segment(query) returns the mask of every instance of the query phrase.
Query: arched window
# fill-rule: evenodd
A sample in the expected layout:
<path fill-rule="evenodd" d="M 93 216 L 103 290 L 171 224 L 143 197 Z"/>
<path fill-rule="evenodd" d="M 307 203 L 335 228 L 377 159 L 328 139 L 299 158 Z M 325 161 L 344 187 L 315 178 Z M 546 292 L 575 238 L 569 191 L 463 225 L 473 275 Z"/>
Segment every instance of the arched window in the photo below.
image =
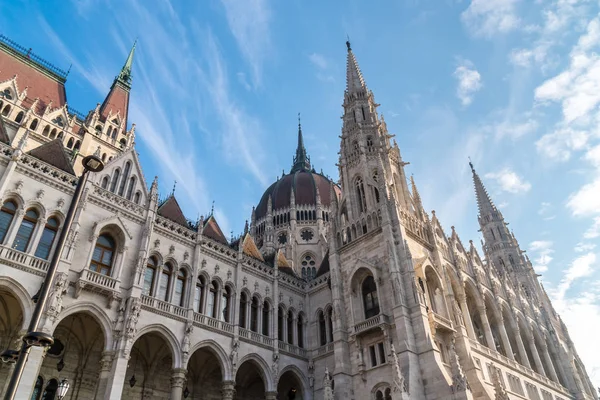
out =
<path fill-rule="evenodd" d="M 301 263 L 302 265 L 302 277 L 305 279 L 309 280 L 313 278 L 312 271 L 313 267 L 315 267 L 316 263 L 314 257 L 310 254 L 306 254 L 303 258 Z"/>
<path fill-rule="evenodd" d="M 116 169 L 113 174 L 112 180 L 111 184 L 110 189 L 111 192 L 115 193 L 119 179 L 120 175 L 120 170 L 118 169 Z"/>
<path fill-rule="evenodd" d="M 258 332 L 258 300 L 255 296 L 254 298 L 253 296 L 251 304 L 250 317 L 250 329 L 254 332 Z"/>
<path fill-rule="evenodd" d="M 131 162 L 126 162 L 124 170 L 123 177 L 120 184 L 118 193 L 120 196 L 124 196 L 125 186 L 129 177 L 129 175 L 131 167 Z"/>
<path fill-rule="evenodd" d="M 284 339 L 283 335 L 284 327 L 284 311 L 282 307 L 280 307 L 282 306 L 278 307 L 278 340 L 283 341 Z"/>
<path fill-rule="evenodd" d="M 22 111 L 20 111 L 15 118 L 15 122 L 20 124 L 22 121 L 24 116 L 24 112 Z"/>
<path fill-rule="evenodd" d="M 153 295 L 153 289 L 156 275 L 157 267 L 157 262 L 154 257 L 150 257 L 147 264 L 144 275 L 144 279 L 143 294 L 148 295 Z"/>
<path fill-rule="evenodd" d="M 391 393 L 391 389 L 389 388 L 387 388 L 385 389 L 384 400 L 392 400 Z"/>
<path fill-rule="evenodd" d="M 291 310 L 288 311 L 287 322 L 287 342 L 291 344 L 293 344 L 293 336 L 294 329 L 293 318 L 293 314 Z"/>
<path fill-rule="evenodd" d="M 135 194 L 134 198 L 134 202 L 135 204 L 139 204 L 141 199 L 141 192 L 139 191 L 138 190 Z"/>
<path fill-rule="evenodd" d="M 362 282 L 362 294 L 365 314 L 365 318 L 370 318 L 379 314 L 380 311 L 376 284 L 373 276 L 369 276 Z"/>
<path fill-rule="evenodd" d="M 30 400 L 40 400 L 41 398 L 42 393 L 43 389 L 43 378 L 40 376 L 38 376 L 32 395 Z"/>
<path fill-rule="evenodd" d="M 90 270 L 105 275 L 110 275 L 112 267 L 115 248 L 116 248 L 114 239 L 111 236 L 104 234 L 98 237 L 90 265 Z"/>
<path fill-rule="evenodd" d="M 50 126 L 48 125 L 46 125 L 42 133 L 43 136 L 48 137 L 49 135 L 50 130 Z"/>
<path fill-rule="evenodd" d="M 121 138 L 123 139 L 119 139 L 121 140 L 119 141 L 121 149 L 124 149 L 126 145 L 126 141 L 125 138 Z"/>
<path fill-rule="evenodd" d="M 217 318 L 217 304 L 218 296 L 217 298 L 218 289 L 218 285 L 216 281 L 212 281 L 209 287 L 208 297 L 207 302 L 207 308 L 206 312 L 209 317 L 213 318 Z"/>
<path fill-rule="evenodd" d="M 25 214 L 16 235 L 15 239 L 13 243 L 12 248 L 22 252 L 26 251 L 28 246 L 37 222 L 39 215 L 37 211 L 33 209 L 29 209 Z"/>
<path fill-rule="evenodd" d="M 263 305 L 262 316 L 262 334 L 266 336 L 269 336 L 270 313 L 270 306 L 268 302 L 264 301 Z"/>
<path fill-rule="evenodd" d="M 81 145 L 81 141 L 79 140 L 77 140 L 74 146 L 74 150 L 80 150 Z"/>
<path fill-rule="evenodd" d="M 15 214 L 17 207 L 16 203 L 10 200 L 5 202 L 2 206 L 0 210 L 0 243 L 3 243 L 7 232 L 11 224 Z"/>
<path fill-rule="evenodd" d="M 327 311 L 326 319 L 328 331 L 328 342 L 333 342 L 333 334 L 332 315 L 332 310 L 330 307 Z"/>
<path fill-rule="evenodd" d="M 104 163 L 106 160 L 107 154 L 105 153 L 103 153 L 101 157 L 101 159 Z"/>
<path fill-rule="evenodd" d="M 59 225 L 59 221 L 53 217 L 47 221 L 37 247 L 35 254 L 36 257 L 44 259 L 48 259 Z"/>
<path fill-rule="evenodd" d="M 117 135 L 118 130 L 116 129 L 118 128 L 113 128 L 112 133 L 112 139 L 115 139 Z"/>
<path fill-rule="evenodd" d="M 37 129 L 38 123 L 39 123 L 38 119 L 34 119 L 30 124 L 29 128 L 30 130 L 34 130 Z"/>
<path fill-rule="evenodd" d="M 70 150 L 72 148 L 74 144 L 74 140 L 73 138 L 69 138 L 67 145 L 67 146 Z"/>
<path fill-rule="evenodd" d="M 240 308 L 239 323 L 240 327 L 245 328 L 247 328 L 246 313 L 247 315 L 247 305 L 248 301 L 247 296 L 245 292 L 242 292 L 240 296 Z"/>
<path fill-rule="evenodd" d="M 132 200 L 133 192 L 135 187 L 136 179 L 133 175 L 129 180 L 129 183 L 127 191 L 126 197 L 128 200 Z"/>
<path fill-rule="evenodd" d="M 51 379 L 45 389 L 43 393 L 42 399 L 45 400 L 54 400 L 55 398 L 58 387 L 58 381 L 55 379 Z"/>
<path fill-rule="evenodd" d="M 7 116 L 9 115 L 11 108 L 9 105 L 6 105 L 2 111 L 2 115 L 6 117 Z"/>
<path fill-rule="evenodd" d="M 384 400 L 383 392 L 380 390 L 379 389 L 376 393 L 376 400 Z"/>
<path fill-rule="evenodd" d="M 320 345 L 322 346 L 327 344 L 326 327 L 325 316 L 323 312 L 324 311 L 319 311 L 318 316 L 319 333 Z"/>
<path fill-rule="evenodd" d="M 364 212 L 367 210 L 367 206 L 363 183 L 362 178 L 358 177 L 355 182 L 357 197 L 360 212 Z"/>
<path fill-rule="evenodd" d="M 183 306 L 184 301 L 185 287 L 187 277 L 186 273 L 184 269 L 179 269 L 176 280 L 175 285 L 174 295 L 172 301 L 174 305 Z"/>
<path fill-rule="evenodd" d="M 202 311 L 203 303 L 202 305 L 204 291 L 205 287 L 205 281 L 203 277 L 199 276 L 196 282 L 194 298 L 194 312 L 202 313 L 203 309 Z"/>
<path fill-rule="evenodd" d="M 354 141 L 353 144 L 353 155 L 357 156 L 359 153 L 359 145 L 357 141 Z"/>
<path fill-rule="evenodd" d="M 368 136 L 366 140 L 367 146 L 367 150 L 368 152 L 372 152 L 374 150 L 373 145 L 373 141 L 371 136 Z"/>
<path fill-rule="evenodd" d="M 55 139 L 57 135 L 57 131 L 56 129 L 52 129 L 52 132 L 51 130 L 49 138 L 51 139 Z"/>
<path fill-rule="evenodd" d="M 101 125 L 96 125 L 95 127 L 95 131 L 97 135 L 101 135 L 102 129 Z"/>
<path fill-rule="evenodd" d="M 106 176 L 102 178 L 101 186 L 103 189 L 107 189 L 108 187 L 109 182 L 109 178 L 110 177 Z"/>
<path fill-rule="evenodd" d="M 222 320 L 226 322 L 230 322 L 230 308 L 231 290 L 229 287 L 225 287 L 225 289 L 222 294 L 221 309 Z"/>
<path fill-rule="evenodd" d="M 297 342 L 298 347 L 303 348 L 304 346 L 304 336 L 303 327 L 304 323 L 302 315 L 298 315 L 297 326 L 297 330 L 298 344 Z"/>
<path fill-rule="evenodd" d="M 161 275 L 159 285 L 158 298 L 163 301 L 168 301 L 170 284 L 171 283 L 172 269 L 171 265 L 169 263 L 165 263 L 161 271 Z"/>

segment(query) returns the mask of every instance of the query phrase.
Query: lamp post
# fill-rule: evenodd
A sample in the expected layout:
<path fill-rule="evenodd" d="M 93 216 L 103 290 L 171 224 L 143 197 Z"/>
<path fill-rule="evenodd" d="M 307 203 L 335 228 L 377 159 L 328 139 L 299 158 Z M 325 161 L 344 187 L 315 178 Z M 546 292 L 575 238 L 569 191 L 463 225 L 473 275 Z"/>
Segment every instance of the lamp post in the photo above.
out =
<path fill-rule="evenodd" d="M 88 177 L 88 172 L 99 172 L 105 167 L 102 161 L 96 154 L 84 157 L 82 161 L 84 170 L 78 181 L 73 197 L 58 240 L 56 249 L 51 260 L 47 273 L 39 293 L 39 298 L 34 309 L 28 329 L 28 333 L 24 336 L 22 346 L 5 395 L 5 400 L 13 400 L 15 396 L 21 378 L 32 346 L 46 347 L 52 345 L 54 341 L 52 336 L 44 332 L 38 332 L 38 326 L 48 298 L 49 291 L 57 269 L 68 233 L 70 230 L 76 209 L 81 198 L 82 192 Z M 66 382 L 66 389 L 64 393 L 68 390 L 68 381 L 64 380 L 60 383 Z"/>

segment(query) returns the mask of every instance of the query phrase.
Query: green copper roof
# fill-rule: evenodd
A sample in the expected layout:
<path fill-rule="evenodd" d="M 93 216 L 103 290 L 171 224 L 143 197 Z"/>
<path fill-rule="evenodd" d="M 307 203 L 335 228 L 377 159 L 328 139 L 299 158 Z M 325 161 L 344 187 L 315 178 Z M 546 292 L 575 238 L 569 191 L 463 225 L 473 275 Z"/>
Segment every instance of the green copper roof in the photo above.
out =
<path fill-rule="evenodd" d="M 133 45 L 130 51 L 126 61 L 117 78 L 117 80 L 129 87 L 131 86 L 131 78 L 133 59 L 137 43 L 137 39 Z"/>

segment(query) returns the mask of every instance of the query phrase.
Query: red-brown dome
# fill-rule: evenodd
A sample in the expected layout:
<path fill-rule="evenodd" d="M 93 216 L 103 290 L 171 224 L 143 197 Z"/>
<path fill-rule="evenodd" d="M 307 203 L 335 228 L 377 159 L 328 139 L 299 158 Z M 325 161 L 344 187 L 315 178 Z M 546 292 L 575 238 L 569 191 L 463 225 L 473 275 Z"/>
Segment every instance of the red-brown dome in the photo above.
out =
<path fill-rule="evenodd" d="M 332 181 L 326 177 L 318 173 L 305 170 L 300 170 L 284 176 L 268 188 L 263 195 L 256 209 L 255 214 L 257 222 L 267 214 L 267 210 L 269 195 L 272 199 L 272 208 L 274 213 L 277 210 L 290 207 L 291 194 L 291 190 L 294 190 L 295 201 L 296 205 L 316 205 L 316 188 L 318 187 L 322 207 L 329 207 L 331 203 L 331 197 L 330 186 Z M 334 190 L 339 199 L 341 191 L 339 187 L 334 182 Z"/>

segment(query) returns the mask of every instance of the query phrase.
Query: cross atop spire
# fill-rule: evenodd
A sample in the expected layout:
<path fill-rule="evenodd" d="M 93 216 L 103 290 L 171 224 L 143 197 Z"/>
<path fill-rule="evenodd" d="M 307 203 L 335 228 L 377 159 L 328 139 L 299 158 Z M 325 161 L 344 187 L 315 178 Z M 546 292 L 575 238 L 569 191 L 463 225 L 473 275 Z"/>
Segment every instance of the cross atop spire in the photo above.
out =
<path fill-rule="evenodd" d="M 117 78 L 120 82 L 129 87 L 131 86 L 131 76 L 133 60 L 134 55 L 137 43 L 137 38 L 130 51 L 125 63 L 120 72 Z"/>
<path fill-rule="evenodd" d="M 477 174 L 471 161 L 469 161 L 469 165 L 472 171 L 474 184 L 477 200 L 479 212 L 480 217 L 490 214 L 499 212 L 493 203 L 482 182 L 478 174 Z"/>
<path fill-rule="evenodd" d="M 354 92 L 363 91 L 367 89 L 366 84 L 362 75 L 362 74 L 352 50 L 349 40 L 346 43 L 348 53 L 347 58 L 347 75 L 346 79 L 347 83 L 346 92 L 350 94 Z"/>
<path fill-rule="evenodd" d="M 295 156 L 293 159 L 293 165 L 290 173 L 294 173 L 302 170 L 309 171 L 311 170 L 310 158 L 307 154 L 304 144 L 303 140 L 303 136 L 301 126 L 300 113 L 298 113 L 298 142 Z"/>

